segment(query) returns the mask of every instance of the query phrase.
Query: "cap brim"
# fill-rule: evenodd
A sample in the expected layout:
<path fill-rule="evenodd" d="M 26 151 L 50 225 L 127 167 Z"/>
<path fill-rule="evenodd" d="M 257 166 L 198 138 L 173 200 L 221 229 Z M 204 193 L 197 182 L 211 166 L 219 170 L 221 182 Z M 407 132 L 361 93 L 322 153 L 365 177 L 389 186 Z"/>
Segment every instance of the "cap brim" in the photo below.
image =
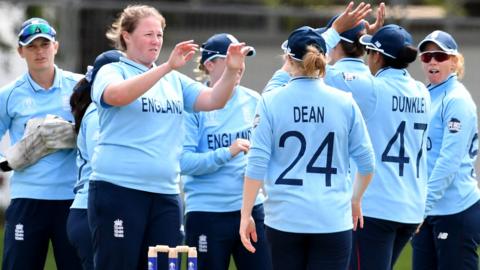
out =
<path fill-rule="evenodd" d="M 254 56 L 256 55 L 256 51 L 254 47 L 250 46 L 246 46 L 250 49 L 249 50 L 247 54 L 247 56 Z"/>
<path fill-rule="evenodd" d="M 440 47 L 443 51 L 449 54 L 457 54 L 458 52 L 457 50 L 446 48 L 442 43 L 437 41 L 438 40 L 430 39 L 424 39 L 419 43 L 417 47 L 419 52 L 423 52 L 425 50 L 422 50 L 422 46 L 426 44 L 427 42 L 431 42 L 435 44 Z"/>
<path fill-rule="evenodd" d="M 285 54 L 286 52 L 287 54 L 288 40 L 285 40 L 281 45 L 281 48 Z"/>
<path fill-rule="evenodd" d="M 53 37 L 50 35 L 42 33 L 40 33 L 31 36 L 24 41 L 20 41 L 19 39 L 19 43 L 21 46 L 25 46 L 29 44 L 35 40 L 35 39 L 39 38 L 43 38 L 47 39 L 51 41 L 55 41 L 55 37 Z"/>
<path fill-rule="evenodd" d="M 205 59 L 206 60 L 201 61 L 202 64 L 213 59 L 218 58 L 226 58 L 227 56 L 223 54 L 214 54 Z M 246 55 L 247 56 L 254 56 L 256 55 L 256 51 L 254 47 L 250 46 L 247 46 L 249 50 Z"/>
<path fill-rule="evenodd" d="M 364 35 L 359 38 L 360 45 L 361 44 L 367 46 L 377 47 L 372 43 L 371 44 L 372 36 L 370 35 Z"/>

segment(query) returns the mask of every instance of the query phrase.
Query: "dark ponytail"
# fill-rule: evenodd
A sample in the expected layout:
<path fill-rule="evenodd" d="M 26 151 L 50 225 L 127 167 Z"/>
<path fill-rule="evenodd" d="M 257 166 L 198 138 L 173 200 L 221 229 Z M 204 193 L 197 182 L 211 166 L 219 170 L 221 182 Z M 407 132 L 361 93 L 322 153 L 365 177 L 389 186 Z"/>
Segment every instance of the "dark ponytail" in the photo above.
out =
<path fill-rule="evenodd" d="M 75 122 L 75 130 L 78 135 L 79 131 L 83 117 L 88 107 L 92 101 L 91 98 L 91 83 L 84 78 L 75 85 L 73 93 L 70 98 L 70 104 L 72 112 Z"/>
<path fill-rule="evenodd" d="M 385 67 L 391 67 L 397 69 L 403 69 L 408 67 L 410 63 L 414 62 L 416 60 L 418 52 L 417 48 L 416 48 L 412 46 L 405 46 L 399 53 L 396 59 L 383 55 L 385 62 L 384 68 Z"/>

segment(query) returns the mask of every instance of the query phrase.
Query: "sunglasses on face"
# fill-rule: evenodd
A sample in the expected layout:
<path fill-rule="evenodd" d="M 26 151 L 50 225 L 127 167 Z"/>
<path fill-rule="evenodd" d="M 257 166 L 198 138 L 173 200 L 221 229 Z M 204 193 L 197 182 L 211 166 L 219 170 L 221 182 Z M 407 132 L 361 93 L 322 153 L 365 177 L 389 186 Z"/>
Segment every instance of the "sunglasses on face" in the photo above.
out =
<path fill-rule="evenodd" d="M 442 51 L 427 51 L 429 52 L 424 52 L 420 54 L 420 58 L 422 62 L 427 63 L 428 63 L 433 59 L 431 58 L 435 59 L 436 62 L 443 62 L 449 59 L 450 55 Z"/>
<path fill-rule="evenodd" d="M 46 24 L 31 24 L 22 30 L 19 35 L 19 40 L 23 42 L 24 41 L 28 39 L 32 35 L 40 33 L 49 35 L 50 36 L 55 37 L 56 33 L 54 29 L 50 26 Z"/>

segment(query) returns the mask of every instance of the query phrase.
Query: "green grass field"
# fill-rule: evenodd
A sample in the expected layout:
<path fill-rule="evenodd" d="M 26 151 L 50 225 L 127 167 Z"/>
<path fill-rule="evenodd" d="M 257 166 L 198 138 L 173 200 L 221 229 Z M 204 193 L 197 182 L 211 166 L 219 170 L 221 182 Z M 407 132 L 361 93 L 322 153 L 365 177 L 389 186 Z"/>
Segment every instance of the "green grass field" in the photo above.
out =
<path fill-rule="evenodd" d="M 394 269 L 397 270 L 406 270 L 411 269 L 410 265 L 411 255 L 411 248 L 409 244 L 408 244 L 404 250 L 396 265 Z M 51 247 L 50 247 L 48 256 L 47 261 L 45 266 L 45 270 L 55 270 L 56 268 Z M 4 226 L 0 225 L 0 254 L 3 254 L 3 239 L 4 235 L 3 231 L 3 227 Z M 229 269 L 230 270 L 236 270 L 231 261 L 231 263 Z"/>

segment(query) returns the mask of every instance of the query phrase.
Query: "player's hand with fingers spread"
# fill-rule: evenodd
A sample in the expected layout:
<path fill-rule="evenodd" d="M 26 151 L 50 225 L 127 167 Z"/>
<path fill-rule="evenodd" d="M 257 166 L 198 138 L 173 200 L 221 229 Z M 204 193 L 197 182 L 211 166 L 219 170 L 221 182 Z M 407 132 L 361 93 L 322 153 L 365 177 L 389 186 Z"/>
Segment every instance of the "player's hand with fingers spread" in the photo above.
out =
<path fill-rule="evenodd" d="M 175 70 L 183 66 L 189 61 L 193 58 L 193 56 L 198 49 L 198 45 L 194 43 L 193 44 L 193 40 L 187 40 L 189 41 L 184 41 L 177 44 L 171 53 L 167 63 L 171 69 Z"/>
<path fill-rule="evenodd" d="M 352 213 L 353 229 L 355 232 L 358 227 L 359 226 L 362 230 L 364 222 L 361 207 L 361 202 L 356 200 L 352 200 Z"/>
<path fill-rule="evenodd" d="M 370 4 L 366 4 L 362 2 L 353 10 L 354 3 L 350 2 L 347 7 L 344 11 L 335 21 L 332 26 L 338 33 L 342 33 L 358 25 L 371 11 Z"/>
<path fill-rule="evenodd" d="M 234 157 L 241 152 L 243 152 L 246 154 L 248 153 L 250 146 L 250 141 L 249 141 L 245 139 L 236 139 L 229 148 L 232 158 Z"/>
<path fill-rule="evenodd" d="M 373 34 L 381 28 L 384 24 L 386 13 L 386 8 L 384 3 L 382 2 L 377 9 L 376 15 L 376 19 L 374 23 L 372 24 L 370 24 L 366 21 L 365 23 L 367 34 Z"/>
<path fill-rule="evenodd" d="M 247 54 L 251 49 L 251 47 L 244 45 L 246 44 L 242 42 L 240 43 L 231 43 L 228 48 L 227 52 L 226 65 L 227 68 L 233 70 L 243 70 L 245 69 L 245 65 L 244 61 Z"/>
<path fill-rule="evenodd" d="M 241 219 L 239 232 L 242 243 L 246 249 L 252 253 L 254 253 L 256 250 L 253 245 L 252 246 L 251 240 L 253 240 L 253 242 L 257 242 L 257 236 L 255 222 L 252 216 L 244 216 L 242 215 Z"/>

